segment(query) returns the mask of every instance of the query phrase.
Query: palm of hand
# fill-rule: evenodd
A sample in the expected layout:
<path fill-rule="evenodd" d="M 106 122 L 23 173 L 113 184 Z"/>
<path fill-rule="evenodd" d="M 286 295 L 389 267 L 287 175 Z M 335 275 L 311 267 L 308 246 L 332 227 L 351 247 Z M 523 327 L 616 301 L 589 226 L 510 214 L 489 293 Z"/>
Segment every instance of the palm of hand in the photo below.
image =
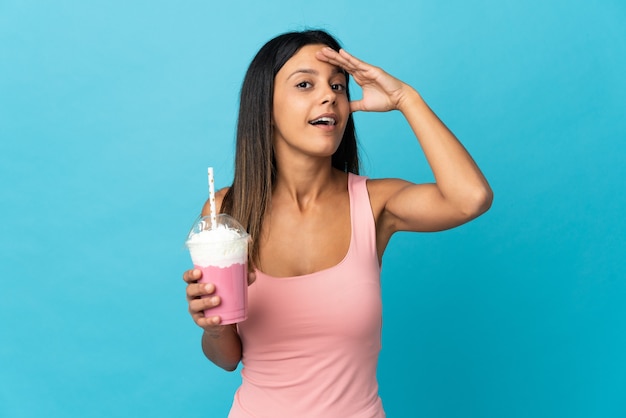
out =
<path fill-rule="evenodd" d="M 362 88 L 362 96 L 361 100 L 351 102 L 351 111 L 366 111 L 383 112 L 396 109 L 401 96 L 402 82 L 391 76 L 378 67 L 371 66 L 364 63 L 363 67 L 351 73 L 355 82 Z"/>
<path fill-rule="evenodd" d="M 318 59 L 338 66 L 342 68 L 352 76 L 354 80 L 362 89 L 362 100 L 351 101 L 351 111 L 366 111 L 383 112 L 397 109 L 402 96 L 404 83 L 388 74 L 380 68 L 366 63 L 352 56 L 344 50 L 337 52 L 329 48 L 325 48 L 318 53 Z"/>

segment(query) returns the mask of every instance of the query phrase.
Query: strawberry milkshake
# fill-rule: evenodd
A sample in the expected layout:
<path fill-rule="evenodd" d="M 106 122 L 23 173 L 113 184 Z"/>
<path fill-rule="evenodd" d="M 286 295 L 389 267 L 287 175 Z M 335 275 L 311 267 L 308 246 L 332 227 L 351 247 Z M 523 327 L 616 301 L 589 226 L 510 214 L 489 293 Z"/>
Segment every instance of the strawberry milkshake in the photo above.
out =
<path fill-rule="evenodd" d="M 194 267 L 202 271 L 202 277 L 199 283 L 213 283 L 215 287 L 215 295 L 220 296 L 221 304 L 204 312 L 206 316 L 220 315 L 222 324 L 230 324 L 244 321 L 247 317 L 247 256 L 249 236 L 240 224 L 233 218 L 225 214 L 216 215 L 215 226 L 209 216 L 199 218 L 189 234 L 186 243 L 190 253 Z"/>

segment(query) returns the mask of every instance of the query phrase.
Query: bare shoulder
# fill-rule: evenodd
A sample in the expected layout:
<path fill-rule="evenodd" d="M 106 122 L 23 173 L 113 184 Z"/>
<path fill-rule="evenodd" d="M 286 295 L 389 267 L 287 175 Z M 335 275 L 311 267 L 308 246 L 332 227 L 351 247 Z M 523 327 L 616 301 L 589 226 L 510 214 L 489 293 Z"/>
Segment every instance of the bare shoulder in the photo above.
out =
<path fill-rule="evenodd" d="M 226 187 L 216 191 L 215 196 L 215 204 L 218 212 L 219 212 L 224 198 L 230 187 Z M 202 216 L 206 216 L 210 214 L 210 202 L 208 198 L 202 209 Z"/>

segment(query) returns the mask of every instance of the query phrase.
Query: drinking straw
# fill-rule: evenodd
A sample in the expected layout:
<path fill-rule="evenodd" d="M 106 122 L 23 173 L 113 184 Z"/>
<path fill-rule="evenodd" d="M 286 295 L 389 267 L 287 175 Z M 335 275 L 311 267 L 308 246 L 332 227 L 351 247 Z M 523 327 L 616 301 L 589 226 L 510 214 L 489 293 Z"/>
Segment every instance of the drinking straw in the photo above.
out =
<path fill-rule="evenodd" d="M 216 214 L 215 199 L 214 182 L 213 167 L 208 167 L 208 177 L 209 191 L 210 209 L 211 225 L 211 229 L 214 229 L 216 226 Z"/>

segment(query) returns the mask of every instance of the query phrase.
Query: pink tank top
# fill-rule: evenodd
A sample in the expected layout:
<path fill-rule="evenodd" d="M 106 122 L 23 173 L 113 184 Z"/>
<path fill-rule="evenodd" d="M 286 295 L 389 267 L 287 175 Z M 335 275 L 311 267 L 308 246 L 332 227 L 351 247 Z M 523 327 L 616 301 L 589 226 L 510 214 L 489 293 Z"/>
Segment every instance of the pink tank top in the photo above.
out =
<path fill-rule="evenodd" d="M 236 393 L 229 417 L 316 418 L 380 418 L 385 416 L 378 393 L 376 371 L 381 342 L 382 311 L 380 285 L 380 269 L 377 256 L 375 226 L 366 185 L 366 177 L 349 174 L 348 185 L 350 199 L 351 239 L 349 249 L 343 260 L 334 267 L 302 276 L 276 278 L 257 271 L 257 279 L 249 288 L 249 318 L 238 326 L 243 346 L 242 384 Z"/>

